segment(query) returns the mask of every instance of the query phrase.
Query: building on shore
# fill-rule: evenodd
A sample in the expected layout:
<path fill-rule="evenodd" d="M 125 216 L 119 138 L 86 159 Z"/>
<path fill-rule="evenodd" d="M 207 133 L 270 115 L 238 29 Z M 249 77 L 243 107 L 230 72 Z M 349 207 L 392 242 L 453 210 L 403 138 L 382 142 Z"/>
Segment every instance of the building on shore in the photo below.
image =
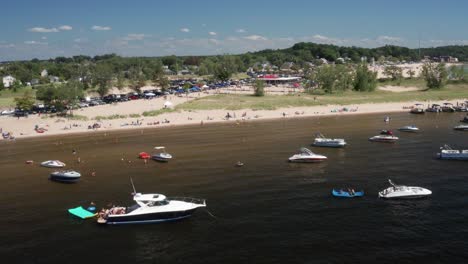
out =
<path fill-rule="evenodd" d="M 6 88 L 8 88 L 13 85 L 13 84 L 16 80 L 13 76 L 9 75 L 3 77 L 3 86 Z"/>

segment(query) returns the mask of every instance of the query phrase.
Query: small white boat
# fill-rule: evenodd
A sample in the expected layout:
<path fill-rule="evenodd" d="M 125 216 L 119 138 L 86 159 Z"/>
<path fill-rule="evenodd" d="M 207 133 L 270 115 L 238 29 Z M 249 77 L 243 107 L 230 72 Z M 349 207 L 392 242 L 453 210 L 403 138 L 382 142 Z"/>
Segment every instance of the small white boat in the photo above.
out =
<path fill-rule="evenodd" d="M 323 134 L 319 133 L 318 133 L 314 141 L 313 146 L 326 147 L 340 148 L 346 146 L 347 143 L 346 143 L 344 139 L 326 138 Z"/>
<path fill-rule="evenodd" d="M 441 147 L 441 152 L 437 154 L 439 159 L 450 160 L 468 160 L 468 150 L 457 150 L 453 149 L 449 146 L 448 145 L 444 145 L 444 147 Z"/>
<path fill-rule="evenodd" d="M 420 130 L 419 128 L 413 125 L 407 125 L 409 126 L 404 126 L 398 129 L 399 131 L 406 132 L 419 132 Z"/>
<path fill-rule="evenodd" d="M 164 146 L 160 146 L 153 148 L 157 150 L 162 150 L 162 152 L 156 153 L 152 155 L 152 159 L 158 161 L 163 162 L 167 162 L 172 159 L 172 155 L 166 152 Z"/>
<path fill-rule="evenodd" d="M 66 166 L 66 164 L 58 160 L 50 160 L 42 162 L 41 162 L 40 166 L 51 168 L 62 168 Z"/>
<path fill-rule="evenodd" d="M 80 179 L 81 175 L 80 173 L 72 170 L 66 170 L 62 171 L 56 171 L 50 174 L 50 180 L 58 181 L 59 182 L 72 183 L 77 181 Z"/>
<path fill-rule="evenodd" d="M 294 155 L 289 158 L 289 162 L 304 163 L 323 162 L 321 161 L 327 160 L 327 157 L 325 156 L 313 153 L 313 152 L 306 148 L 301 148 L 300 151 L 300 153 Z"/>
<path fill-rule="evenodd" d="M 454 127 L 454 130 L 464 131 L 468 131 L 468 125 L 458 125 Z"/>
<path fill-rule="evenodd" d="M 372 136 L 374 137 L 369 138 L 370 141 L 377 142 L 393 143 L 397 141 L 399 138 L 393 135 L 393 132 L 389 130 L 382 130 L 380 134 L 381 135 Z"/>
<path fill-rule="evenodd" d="M 398 185 L 394 184 L 390 179 L 389 182 L 392 186 L 379 192 L 379 198 L 392 199 L 402 199 L 421 198 L 426 197 L 432 194 L 432 192 L 426 188 L 409 186 Z"/>

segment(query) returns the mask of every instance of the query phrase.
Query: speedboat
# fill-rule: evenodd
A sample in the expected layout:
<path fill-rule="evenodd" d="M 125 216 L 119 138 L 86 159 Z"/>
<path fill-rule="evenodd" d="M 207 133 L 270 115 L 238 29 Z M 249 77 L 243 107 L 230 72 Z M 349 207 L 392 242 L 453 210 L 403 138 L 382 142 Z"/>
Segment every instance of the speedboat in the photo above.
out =
<path fill-rule="evenodd" d="M 72 170 L 66 170 L 64 171 L 56 171 L 50 174 L 50 180 L 67 183 L 72 183 L 76 182 L 80 179 L 81 175 L 80 173 Z"/>
<path fill-rule="evenodd" d="M 364 196 L 364 191 L 355 191 L 352 189 L 345 189 L 347 190 L 341 189 L 333 189 L 332 191 L 332 195 L 336 197 L 342 197 L 347 198 L 360 197 Z"/>
<path fill-rule="evenodd" d="M 41 162 L 40 165 L 44 167 L 53 168 L 62 168 L 66 166 L 66 164 L 58 160 L 49 160 L 47 161 Z"/>
<path fill-rule="evenodd" d="M 454 130 L 465 131 L 467 131 L 468 129 L 468 125 L 458 125 L 454 127 Z"/>
<path fill-rule="evenodd" d="M 392 186 L 379 192 L 379 198 L 392 199 L 400 199 L 421 198 L 426 197 L 432 194 L 430 190 L 420 187 L 407 186 L 399 185 L 394 184 L 390 179 L 389 182 L 391 186 L 392 184 Z"/>
<path fill-rule="evenodd" d="M 318 133 L 314 141 L 313 146 L 326 147 L 331 147 L 338 148 L 346 146 L 346 143 L 344 139 L 325 138 L 324 134 Z"/>
<path fill-rule="evenodd" d="M 437 154 L 439 159 L 452 160 L 468 160 L 468 150 L 457 150 L 453 149 L 449 146 L 448 145 L 444 145 L 444 147 L 441 147 L 441 152 Z"/>
<path fill-rule="evenodd" d="M 163 162 L 167 162 L 172 159 L 172 155 L 166 152 L 164 146 L 159 146 L 154 148 L 155 149 L 159 150 L 163 150 L 163 151 L 152 155 L 152 159 L 158 161 Z"/>
<path fill-rule="evenodd" d="M 164 195 L 160 194 L 150 194 L 134 193 L 133 200 L 137 203 L 129 207 L 125 207 L 115 206 L 99 213 L 98 223 L 105 224 L 128 224 L 151 223 L 155 223 L 181 220 L 189 217 L 194 213 L 197 208 L 206 207 L 206 202 L 204 199 L 186 198 L 168 198 Z"/>
<path fill-rule="evenodd" d="M 397 141 L 399 138 L 393 135 L 393 132 L 390 130 L 382 130 L 380 134 L 369 138 L 370 141 L 379 142 L 393 143 Z"/>
<path fill-rule="evenodd" d="M 410 111 L 410 113 L 415 114 L 424 114 L 425 112 L 423 108 L 423 105 L 421 104 L 415 104 L 413 108 Z"/>
<path fill-rule="evenodd" d="M 413 125 L 407 125 L 409 126 L 404 126 L 398 129 L 399 131 L 406 132 L 419 132 L 420 130 L 419 128 Z"/>
<path fill-rule="evenodd" d="M 300 153 L 294 155 L 289 158 L 289 162 L 304 163 L 320 162 L 325 160 L 328 158 L 325 156 L 321 155 L 313 153 L 313 152 L 306 148 L 301 148 L 300 151 Z"/>
<path fill-rule="evenodd" d="M 151 155 L 146 152 L 140 152 L 138 156 L 140 159 L 150 159 L 151 157 Z"/>

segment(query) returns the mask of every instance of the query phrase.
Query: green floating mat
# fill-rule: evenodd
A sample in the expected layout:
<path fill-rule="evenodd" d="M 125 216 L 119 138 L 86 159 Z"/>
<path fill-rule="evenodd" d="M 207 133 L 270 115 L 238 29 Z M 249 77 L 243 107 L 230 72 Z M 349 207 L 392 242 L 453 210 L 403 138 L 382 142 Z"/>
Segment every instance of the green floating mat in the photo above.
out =
<path fill-rule="evenodd" d="M 96 214 L 89 211 L 80 206 L 75 208 L 69 209 L 68 210 L 69 213 L 78 217 L 82 219 L 91 218 L 98 214 Z"/>

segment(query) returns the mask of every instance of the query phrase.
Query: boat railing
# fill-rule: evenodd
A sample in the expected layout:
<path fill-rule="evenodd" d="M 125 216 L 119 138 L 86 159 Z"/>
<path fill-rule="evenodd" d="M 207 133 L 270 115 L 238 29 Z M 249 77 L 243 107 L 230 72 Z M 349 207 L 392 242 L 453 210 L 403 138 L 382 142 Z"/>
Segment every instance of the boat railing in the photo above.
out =
<path fill-rule="evenodd" d="M 169 200 L 182 201 L 197 204 L 204 205 L 206 204 L 206 200 L 204 199 L 188 197 L 168 197 L 167 199 Z"/>
<path fill-rule="evenodd" d="M 453 150 L 449 145 L 445 144 L 444 145 L 442 148 L 442 149 L 449 150 Z"/>

